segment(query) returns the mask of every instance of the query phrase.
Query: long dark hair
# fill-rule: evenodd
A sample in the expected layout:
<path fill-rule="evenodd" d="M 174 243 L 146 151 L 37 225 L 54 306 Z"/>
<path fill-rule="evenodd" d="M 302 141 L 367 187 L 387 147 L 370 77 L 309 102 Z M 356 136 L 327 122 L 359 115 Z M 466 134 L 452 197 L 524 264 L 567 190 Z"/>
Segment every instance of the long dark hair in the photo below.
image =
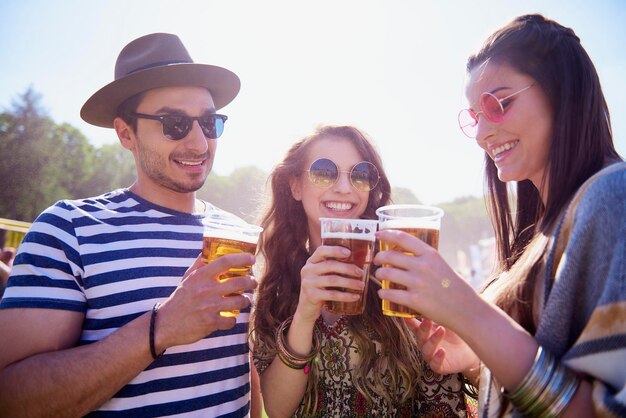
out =
<path fill-rule="evenodd" d="M 253 325 L 252 340 L 255 345 L 260 339 L 264 346 L 275 349 L 275 331 L 281 323 L 295 312 L 299 298 L 300 288 L 300 272 L 310 255 L 308 247 L 309 235 L 307 217 L 301 202 L 292 197 L 289 181 L 303 175 L 309 149 L 312 143 L 322 138 L 334 138 L 350 141 L 364 160 L 373 163 L 380 172 L 380 183 L 370 192 L 367 206 L 361 218 L 376 219 L 375 209 L 390 202 L 391 186 L 383 168 L 381 158 L 366 135 L 353 126 L 322 126 L 311 135 L 297 142 L 290 148 L 282 162 L 275 167 L 268 180 L 271 188 L 271 198 L 260 221 L 265 231 L 258 247 L 264 268 L 257 291 L 257 299 L 252 321 Z M 361 352 L 361 365 L 355 367 L 355 386 L 368 399 L 371 393 L 378 392 L 390 402 L 404 401 L 414 394 L 421 368 L 420 358 L 409 330 L 401 319 L 383 316 L 376 285 L 370 280 L 364 315 L 350 317 L 348 325 Z M 304 400 L 306 410 L 310 413 L 317 408 L 318 374 L 313 366 Z M 388 391 L 384 389 L 382 373 L 373 373 L 374 383 L 365 378 L 370 370 L 380 371 L 387 369 Z M 372 334 L 381 345 L 382 356 L 377 356 Z M 402 389 L 406 391 L 402 400 L 398 395 Z"/>
<path fill-rule="evenodd" d="M 609 162 L 621 160 L 613 144 L 609 112 L 595 67 L 574 31 L 540 15 L 535 14 L 518 17 L 488 38 L 478 53 L 469 58 L 466 70 L 471 71 L 488 61 L 508 65 L 518 71 L 531 77 L 547 97 L 553 113 L 551 141 L 548 166 L 549 190 L 545 207 L 537 188 L 528 180 L 517 182 L 514 200 L 509 195 L 510 191 L 506 184 L 498 180 L 495 163 L 485 153 L 485 168 L 488 205 L 495 231 L 498 255 L 495 276 L 507 271 L 512 284 L 506 287 L 497 303 L 530 331 L 535 332 L 532 317 L 532 296 L 538 273 L 541 269 L 540 257 L 545 251 L 537 251 L 537 260 L 525 260 L 525 266 L 514 273 L 509 271 L 525 252 L 532 240 L 541 235 L 549 236 L 563 210 L 582 183 Z"/>

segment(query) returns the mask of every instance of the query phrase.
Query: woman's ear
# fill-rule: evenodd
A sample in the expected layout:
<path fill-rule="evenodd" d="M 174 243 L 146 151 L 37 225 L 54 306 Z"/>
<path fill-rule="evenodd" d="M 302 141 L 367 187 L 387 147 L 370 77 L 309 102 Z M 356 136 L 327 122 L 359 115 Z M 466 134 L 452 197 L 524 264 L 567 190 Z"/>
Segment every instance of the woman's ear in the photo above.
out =
<path fill-rule="evenodd" d="M 296 201 L 301 201 L 302 199 L 302 193 L 300 179 L 299 177 L 292 177 L 289 182 L 290 187 L 292 196 Z"/>

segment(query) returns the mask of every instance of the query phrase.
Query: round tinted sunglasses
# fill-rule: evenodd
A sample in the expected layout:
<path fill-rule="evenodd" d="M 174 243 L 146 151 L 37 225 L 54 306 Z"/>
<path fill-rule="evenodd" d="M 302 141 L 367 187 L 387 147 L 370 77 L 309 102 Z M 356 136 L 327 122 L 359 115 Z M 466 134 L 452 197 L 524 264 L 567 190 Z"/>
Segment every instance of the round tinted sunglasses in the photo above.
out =
<path fill-rule="evenodd" d="M 332 160 L 325 158 L 320 158 L 313 162 L 307 171 L 309 179 L 312 183 L 321 188 L 328 188 L 334 185 L 338 180 L 340 173 L 349 173 L 349 178 L 352 185 L 357 191 L 368 192 L 374 189 L 378 184 L 380 177 L 379 172 L 375 165 L 367 161 L 363 161 L 356 164 L 348 171 L 339 171 L 338 167 Z"/>
<path fill-rule="evenodd" d="M 162 115 L 151 115 L 133 112 L 126 115 L 132 118 L 155 120 L 159 121 L 162 125 L 163 135 L 168 139 L 177 141 L 186 137 L 192 128 L 193 122 L 197 120 L 205 137 L 209 139 L 216 139 L 220 137 L 224 130 L 224 124 L 227 119 L 227 115 L 216 114 L 212 114 L 196 117 L 192 117 L 185 115 L 170 114 Z"/>
<path fill-rule="evenodd" d="M 482 93 L 478 101 L 480 109 L 477 113 L 470 109 L 464 109 L 459 112 L 458 119 L 460 128 L 465 135 L 471 138 L 475 138 L 477 133 L 479 115 L 482 114 L 489 122 L 498 124 L 502 122 L 509 99 L 531 88 L 534 83 L 501 99 L 497 97 L 492 93 L 486 92 Z"/>

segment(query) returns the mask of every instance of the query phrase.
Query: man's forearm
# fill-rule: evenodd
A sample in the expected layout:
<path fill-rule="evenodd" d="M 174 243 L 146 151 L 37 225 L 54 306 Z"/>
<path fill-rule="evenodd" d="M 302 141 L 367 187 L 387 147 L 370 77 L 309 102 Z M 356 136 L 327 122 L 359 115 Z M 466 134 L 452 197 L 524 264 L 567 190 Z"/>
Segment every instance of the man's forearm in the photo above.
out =
<path fill-rule="evenodd" d="M 10 365 L 0 371 L 0 416 L 5 417 L 68 416 L 82 416 L 106 402 L 119 390 L 149 365 L 153 361 L 148 345 L 149 313 L 136 319 L 101 341 L 88 345 L 35 355 Z"/>

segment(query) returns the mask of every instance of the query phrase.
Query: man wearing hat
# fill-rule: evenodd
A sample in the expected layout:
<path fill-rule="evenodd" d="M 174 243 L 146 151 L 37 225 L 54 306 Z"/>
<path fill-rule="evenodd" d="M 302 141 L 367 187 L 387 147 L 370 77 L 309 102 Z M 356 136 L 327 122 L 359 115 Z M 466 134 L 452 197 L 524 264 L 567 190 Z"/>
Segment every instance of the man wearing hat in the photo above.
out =
<path fill-rule="evenodd" d="M 222 283 L 216 278 L 228 268 L 250 266 L 255 258 L 248 254 L 229 254 L 207 264 L 201 260 L 202 222 L 204 218 L 238 218 L 196 198 L 196 191 L 203 185 L 211 169 L 218 137 L 222 134 L 227 117 L 216 112 L 234 99 L 240 88 L 239 77 L 225 68 L 194 63 L 177 35 L 155 33 L 134 40 L 121 51 L 115 67 L 115 80 L 92 95 L 81 109 L 81 117 L 90 124 L 114 128 L 122 146 L 133 153 L 138 178 L 131 186 L 88 199 L 59 201 L 39 215 L 20 247 L 0 309 L 0 416 L 82 416 L 97 410 L 96 416 L 249 416 L 251 385 L 247 339 L 250 292 L 257 284 L 253 277 L 240 277 Z M 220 311 L 242 310 L 237 317 L 221 317 Z"/>

